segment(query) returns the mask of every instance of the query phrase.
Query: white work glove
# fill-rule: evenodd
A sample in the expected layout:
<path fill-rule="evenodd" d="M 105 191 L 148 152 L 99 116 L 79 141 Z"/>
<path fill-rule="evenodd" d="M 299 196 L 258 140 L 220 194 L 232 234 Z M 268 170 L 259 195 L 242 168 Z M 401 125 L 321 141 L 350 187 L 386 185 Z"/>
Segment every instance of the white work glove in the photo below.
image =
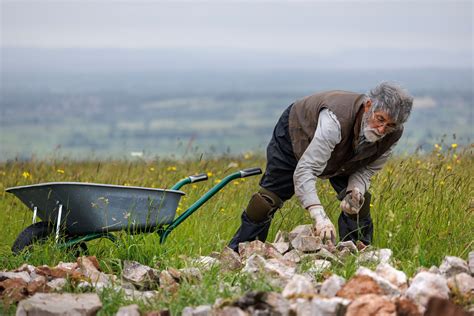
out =
<path fill-rule="evenodd" d="M 340 206 L 343 212 L 347 214 L 353 215 L 358 214 L 365 200 L 363 195 L 357 187 L 355 187 L 351 192 L 347 194 L 341 202 Z"/>
<path fill-rule="evenodd" d="M 324 208 L 320 205 L 316 205 L 314 206 L 310 206 L 308 209 L 311 217 L 314 221 L 314 227 L 318 236 L 323 240 L 329 240 L 335 245 L 336 238 L 336 234 L 335 227 L 325 213 Z"/>

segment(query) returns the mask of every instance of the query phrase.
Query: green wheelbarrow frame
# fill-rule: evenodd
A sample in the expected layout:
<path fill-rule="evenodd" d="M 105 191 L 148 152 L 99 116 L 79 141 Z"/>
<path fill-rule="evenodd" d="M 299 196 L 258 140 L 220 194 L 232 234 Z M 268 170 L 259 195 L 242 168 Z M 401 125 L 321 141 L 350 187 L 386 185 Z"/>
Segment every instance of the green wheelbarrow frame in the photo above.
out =
<path fill-rule="evenodd" d="M 261 168 L 248 168 L 233 173 L 227 176 L 209 190 L 201 197 L 185 210 L 182 214 L 170 221 L 164 220 L 166 223 L 151 227 L 147 227 L 145 231 L 138 231 L 138 233 L 143 232 L 156 232 L 160 237 L 160 244 L 164 243 L 171 232 L 196 211 L 205 203 L 230 182 L 236 179 L 257 175 L 262 173 Z M 61 218 L 61 213 L 62 205 L 59 205 L 58 212 L 54 211 L 55 216 L 52 221 L 56 227 L 56 241 L 59 247 L 64 248 L 71 248 L 78 244 L 99 238 L 106 238 L 115 243 L 117 239 L 110 231 L 98 231 L 79 235 L 68 238 L 65 242 L 59 242 L 59 237 L 60 223 L 65 222 Z M 168 217 L 171 213 L 175 218 L 177 205 L 179 200 L 176 196 L 185 195 L 179 190 L 185 185 L 209 179 L 206 173 L 197 175 L 189 176 L 179 181 L 168 190 L 161 190 L 163 194 L 168 194 L 172 201 L 172 205 L 168 207 Z M 35 225 L 37 208 L 33 206 L 31 202 L 29 204 L 27 199 L 18 192 L 29 187 L 41 186 L 41 184 L 31 186 L 10 188 L 6 191 L 16 195 L 28 206 L 33 210 L 33 224 L 18 236 L 17 239 L 29 228 Z M 154 190 L 145 188 L 136 188 L 146 190 Z M 73 185 L 78 183 L 68 183 L 66 184 Z M 15 252 L 20 252 L 14 250 L 15 245 L 12 249 Z M 55 204 L 60 204 L 57 200 Z M 103 185 L 94 185 L 98 187 Z M 118 230 L 124 230 L 119 228 Z"/>

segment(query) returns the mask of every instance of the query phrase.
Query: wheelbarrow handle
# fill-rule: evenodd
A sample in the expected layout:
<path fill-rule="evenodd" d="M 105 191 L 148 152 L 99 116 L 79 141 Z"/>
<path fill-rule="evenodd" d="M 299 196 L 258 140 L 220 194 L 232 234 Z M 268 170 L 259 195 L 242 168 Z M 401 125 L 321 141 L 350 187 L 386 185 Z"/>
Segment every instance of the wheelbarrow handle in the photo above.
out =
<path fill-rule="evenodd" d="M 255 168 L 250 168 L 244 169 L 240 171 L 241 177 L 242 178 L 246 177 L 251 176 L 257 175 L 262 173 L 262 172 L 261 168 L 257 168 L 259 167 Z"/>
<path fill-rule="evenodd" d="M 208 180 L 208 176 L 207 173 L 203 173 L 199 174 L 190 176 L 189 177 L 191 181 L 191 183 L 202 181 Z"/>

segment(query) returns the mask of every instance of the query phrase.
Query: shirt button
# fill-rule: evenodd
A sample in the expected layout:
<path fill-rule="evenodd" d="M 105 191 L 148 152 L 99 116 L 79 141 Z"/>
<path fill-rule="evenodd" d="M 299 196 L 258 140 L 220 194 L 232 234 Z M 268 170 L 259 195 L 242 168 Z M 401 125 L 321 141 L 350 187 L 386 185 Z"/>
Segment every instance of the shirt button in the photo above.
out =
<path fill-rule="evenodd" d="M 345 172 L 345 168 L 341 168 L 341 171 L 344 172 Z"/>

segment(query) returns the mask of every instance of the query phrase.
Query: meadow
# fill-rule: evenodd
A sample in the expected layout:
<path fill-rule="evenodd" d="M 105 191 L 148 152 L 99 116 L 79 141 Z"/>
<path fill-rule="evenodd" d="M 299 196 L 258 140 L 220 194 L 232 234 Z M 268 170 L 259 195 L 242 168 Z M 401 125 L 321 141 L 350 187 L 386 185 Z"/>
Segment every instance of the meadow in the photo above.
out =
<path fill-rule="evenodd" d="M 374 247 L 393 249 L 395 266 L 411 276 L 419 266 L 439 265 L 445 254 L 466 258 L 468 253 L 474 250 L 474 192 L 472 182 L 474 167 L 473 147 L 460 148 L 455 144 L 436 144 L 431 153 L 422 155 L 394 156 L 382 171 L 373 178 L 371 189 L 372 195 L 372 215 L 374 222 Z M 68 181 L 101 183 L 159 188 L 169 188 L 181 178 L 206 171 L 210 180 L 182 187 L 186 195 L 182 198 L 177 212 L 181 213 L 226 175 L 244 168 L 265 166 L 265 157 L 249 153 L 241 156 L 179 160 L 160 159 L 127 161 L 85 161 L 81 162 L 58 158 L 47 161 L 11 161 L 0 164 L 0 270 L 12 270 L 24 263 L 53 266 L 61 262 L 75 261 L 75 255 L 57 248 L 52 240 L 14 257 L 10 248 L 18 234 L 31 223 L 32 213 L 21 201 L 4 190 L 9 187 L 45 182 Z M 258 187 L 258 176 L 233 181 L 172 232 L 165 244 L 160 245 L 158 235 L 154 233 L 134 235 L 123 232 L 114 233 L 118 238 L 116 245 L 105 238 L 88 242 L 89 254 L 97 257 L 104 272 L 120 275 L 123 260 L 133 260 L 160 269 L 171 267 L 180 268 L 188 265 L 188 259 L 223 249 L 240 224 L 240 214 Z M 162 292 L 159 300 L 146 303 L 138 302 L 143 311 L 167 308 L 175 315 L 188 305 L 212 304 L 217 297 L 234 297 L 250 290 L 270 290 L 275 289 L 264 280 L 253 280 L 241 274 L 223 273 L 211 268 L 199 285 L 183 284 L 175 294 Z M 291 231 L 296 225 L 312 223 L 308 213 L 301 208 L 296 198 L 291 198 L 274 217 L 268 240 L 272 241 L 278 230 Z M 317 187 L 320 198 L 330 218 L 336 223 L 339 212 L 339 203 L 328 181 L 318 181 Z M 100 314 L 107 315 L 127 304 L 120 293 L 105 291 L 100 294 L 104 307 Z M 342 265 L 335 265 L 331 271 L 348 278 L 357 270 L 355 260 L 348 260 Z M 4 307 L 4 312 L 13 312 L 14 307 Z M 71 287 L 70 291 L 82 291 Z"/>

